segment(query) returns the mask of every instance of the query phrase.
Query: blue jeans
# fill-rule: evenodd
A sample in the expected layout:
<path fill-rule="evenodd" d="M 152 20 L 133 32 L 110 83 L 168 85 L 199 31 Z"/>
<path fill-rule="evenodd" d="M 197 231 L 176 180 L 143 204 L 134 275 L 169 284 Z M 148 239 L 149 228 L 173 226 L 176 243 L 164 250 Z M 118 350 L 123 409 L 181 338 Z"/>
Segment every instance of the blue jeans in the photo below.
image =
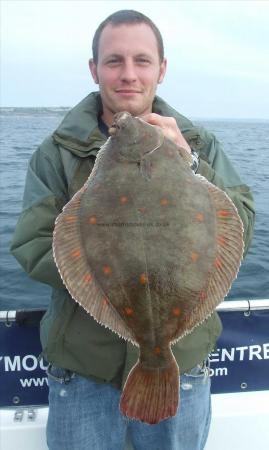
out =
<path fill-rule="evenodd" d="M 180 398 L 180 407 L 176 416 L 165 420 L 156 425 L 150 425 L 129 419 L 121 415 L 119 408 L 120 392 L 109 384 L 99 384 L 67 371 L 50 365 L 48 370 L 49 388 L 49 413 L 47 427 L 47 442 L 50 450 L 203 450 L 207 439 L 211 417 L 210 380 L 206 362 L 193 368 L 188 374 L 181 375 Z"/>

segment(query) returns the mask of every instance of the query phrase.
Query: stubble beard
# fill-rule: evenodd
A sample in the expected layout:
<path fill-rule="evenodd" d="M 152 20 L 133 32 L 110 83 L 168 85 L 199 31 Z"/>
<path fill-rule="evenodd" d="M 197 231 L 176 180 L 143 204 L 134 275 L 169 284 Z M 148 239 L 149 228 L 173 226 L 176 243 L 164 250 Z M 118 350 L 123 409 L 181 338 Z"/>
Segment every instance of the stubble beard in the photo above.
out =
<path fill-rule="evenodd" d="M 110 116 L 113 117 L 116 113 L 124 111 L 128 112 L 134 116 L 138 116 L 138 117 L 148 113 L 152 112 L 152 106 L 153 98 L 150 102 L 146 102 L 143 104 L 136 104 L 131 102 L 125 101 L 119 102 L 117 105 L 115 102 L 115 105 L 108 104 L 107 103 L 105 107 Z"/>

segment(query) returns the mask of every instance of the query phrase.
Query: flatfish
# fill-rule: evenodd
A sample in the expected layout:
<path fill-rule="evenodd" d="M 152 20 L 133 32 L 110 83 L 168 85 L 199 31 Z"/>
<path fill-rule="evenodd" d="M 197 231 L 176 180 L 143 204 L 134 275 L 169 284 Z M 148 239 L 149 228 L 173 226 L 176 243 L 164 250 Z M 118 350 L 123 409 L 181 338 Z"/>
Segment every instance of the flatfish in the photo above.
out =
<path fill-rule="evenodd" d="M 151 424 L 157 423 L 176 414 L 179 404 L 179 369 L 171 350 L 171 345 L 191 331 L 210 315 L 227 294 L 238 272 L 243 252 L 243 226 L 234 204 L 224 192 L 190 169 L 189 153 L 163 136 L 161 130 L 126 112 L 115 114 L 114 122 L 110 130 L 111 135 L 99 152 L 93 169 L 86 183 L 73 197 L 56 220 L 53 242 L 53 251 L 56 264 L 63 281 L 74 300 L 78 303 L 100 323 L 139 346 L 139 359 L 128 375 L 120 400 L 120 409 L 124 415 Z"/>

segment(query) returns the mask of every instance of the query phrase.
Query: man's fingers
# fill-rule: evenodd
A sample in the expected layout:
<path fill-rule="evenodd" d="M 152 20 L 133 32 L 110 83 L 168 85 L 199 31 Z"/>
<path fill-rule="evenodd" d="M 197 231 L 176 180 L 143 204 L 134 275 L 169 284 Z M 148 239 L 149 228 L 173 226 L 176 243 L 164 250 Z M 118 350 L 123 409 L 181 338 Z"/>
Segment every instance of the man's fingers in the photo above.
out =
<path fill-rule="evenodd" d="M 158 127 L 165 128 L 173 126 L 177 126 L 176 123 L 175 119 L 171 117 L 165 117 L 155 113 L 151 113 L 141 117 L 143 120 L 150 124 L 160 126 Z"/>
<path fill-rule="evenodd" d="M 161 116 L 158 115 L 154 113 L 148 113 L 150 114 L 142 115 L 141 118 L 142 119 L 147 122 L 153 122 L 151 121 L 155 122 L 158 121 Z"/>
<path fill-rule="evenodd" d="M 177 145 L 183 147 L 188 153 L 192 152 L 188 144 L 181 133 L 181 132 L 177 125 L 175 118 L 171 117 L 167 117 L 161 116 L 155 113 L 151 113 L 140 117 L 145 121 L 150 124 L 158 127 L 162 129 L 164 135 L 171 140 Z"/>

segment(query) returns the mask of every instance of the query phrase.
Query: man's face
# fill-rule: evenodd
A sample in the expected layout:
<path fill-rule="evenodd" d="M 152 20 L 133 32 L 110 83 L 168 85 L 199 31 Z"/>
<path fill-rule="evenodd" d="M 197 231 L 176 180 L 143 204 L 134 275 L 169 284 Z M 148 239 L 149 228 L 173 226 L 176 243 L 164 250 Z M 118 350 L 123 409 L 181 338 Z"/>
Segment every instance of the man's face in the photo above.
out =
<path fill-rule="evenodd" d="M 113 116 L 116 112 L 127 111 L 136 116 L 140 116 L 151 112 L 153 99 L 157 88 L 157 84 L 162 82 L 166 69 L 166 60 L 160 62 L 156 38 L 152 30 L 148 25 L 142 23 L 140 24 L 130 24 L 115 26 L 108 24 L 103 30 L 100 37 L 98 57 L 98 63 L 96 64 L 90 59 L 90 69 L 94 80 L 99 86 L 103 107 L 103 119 L 109 126 L 112 122 Z"/>

